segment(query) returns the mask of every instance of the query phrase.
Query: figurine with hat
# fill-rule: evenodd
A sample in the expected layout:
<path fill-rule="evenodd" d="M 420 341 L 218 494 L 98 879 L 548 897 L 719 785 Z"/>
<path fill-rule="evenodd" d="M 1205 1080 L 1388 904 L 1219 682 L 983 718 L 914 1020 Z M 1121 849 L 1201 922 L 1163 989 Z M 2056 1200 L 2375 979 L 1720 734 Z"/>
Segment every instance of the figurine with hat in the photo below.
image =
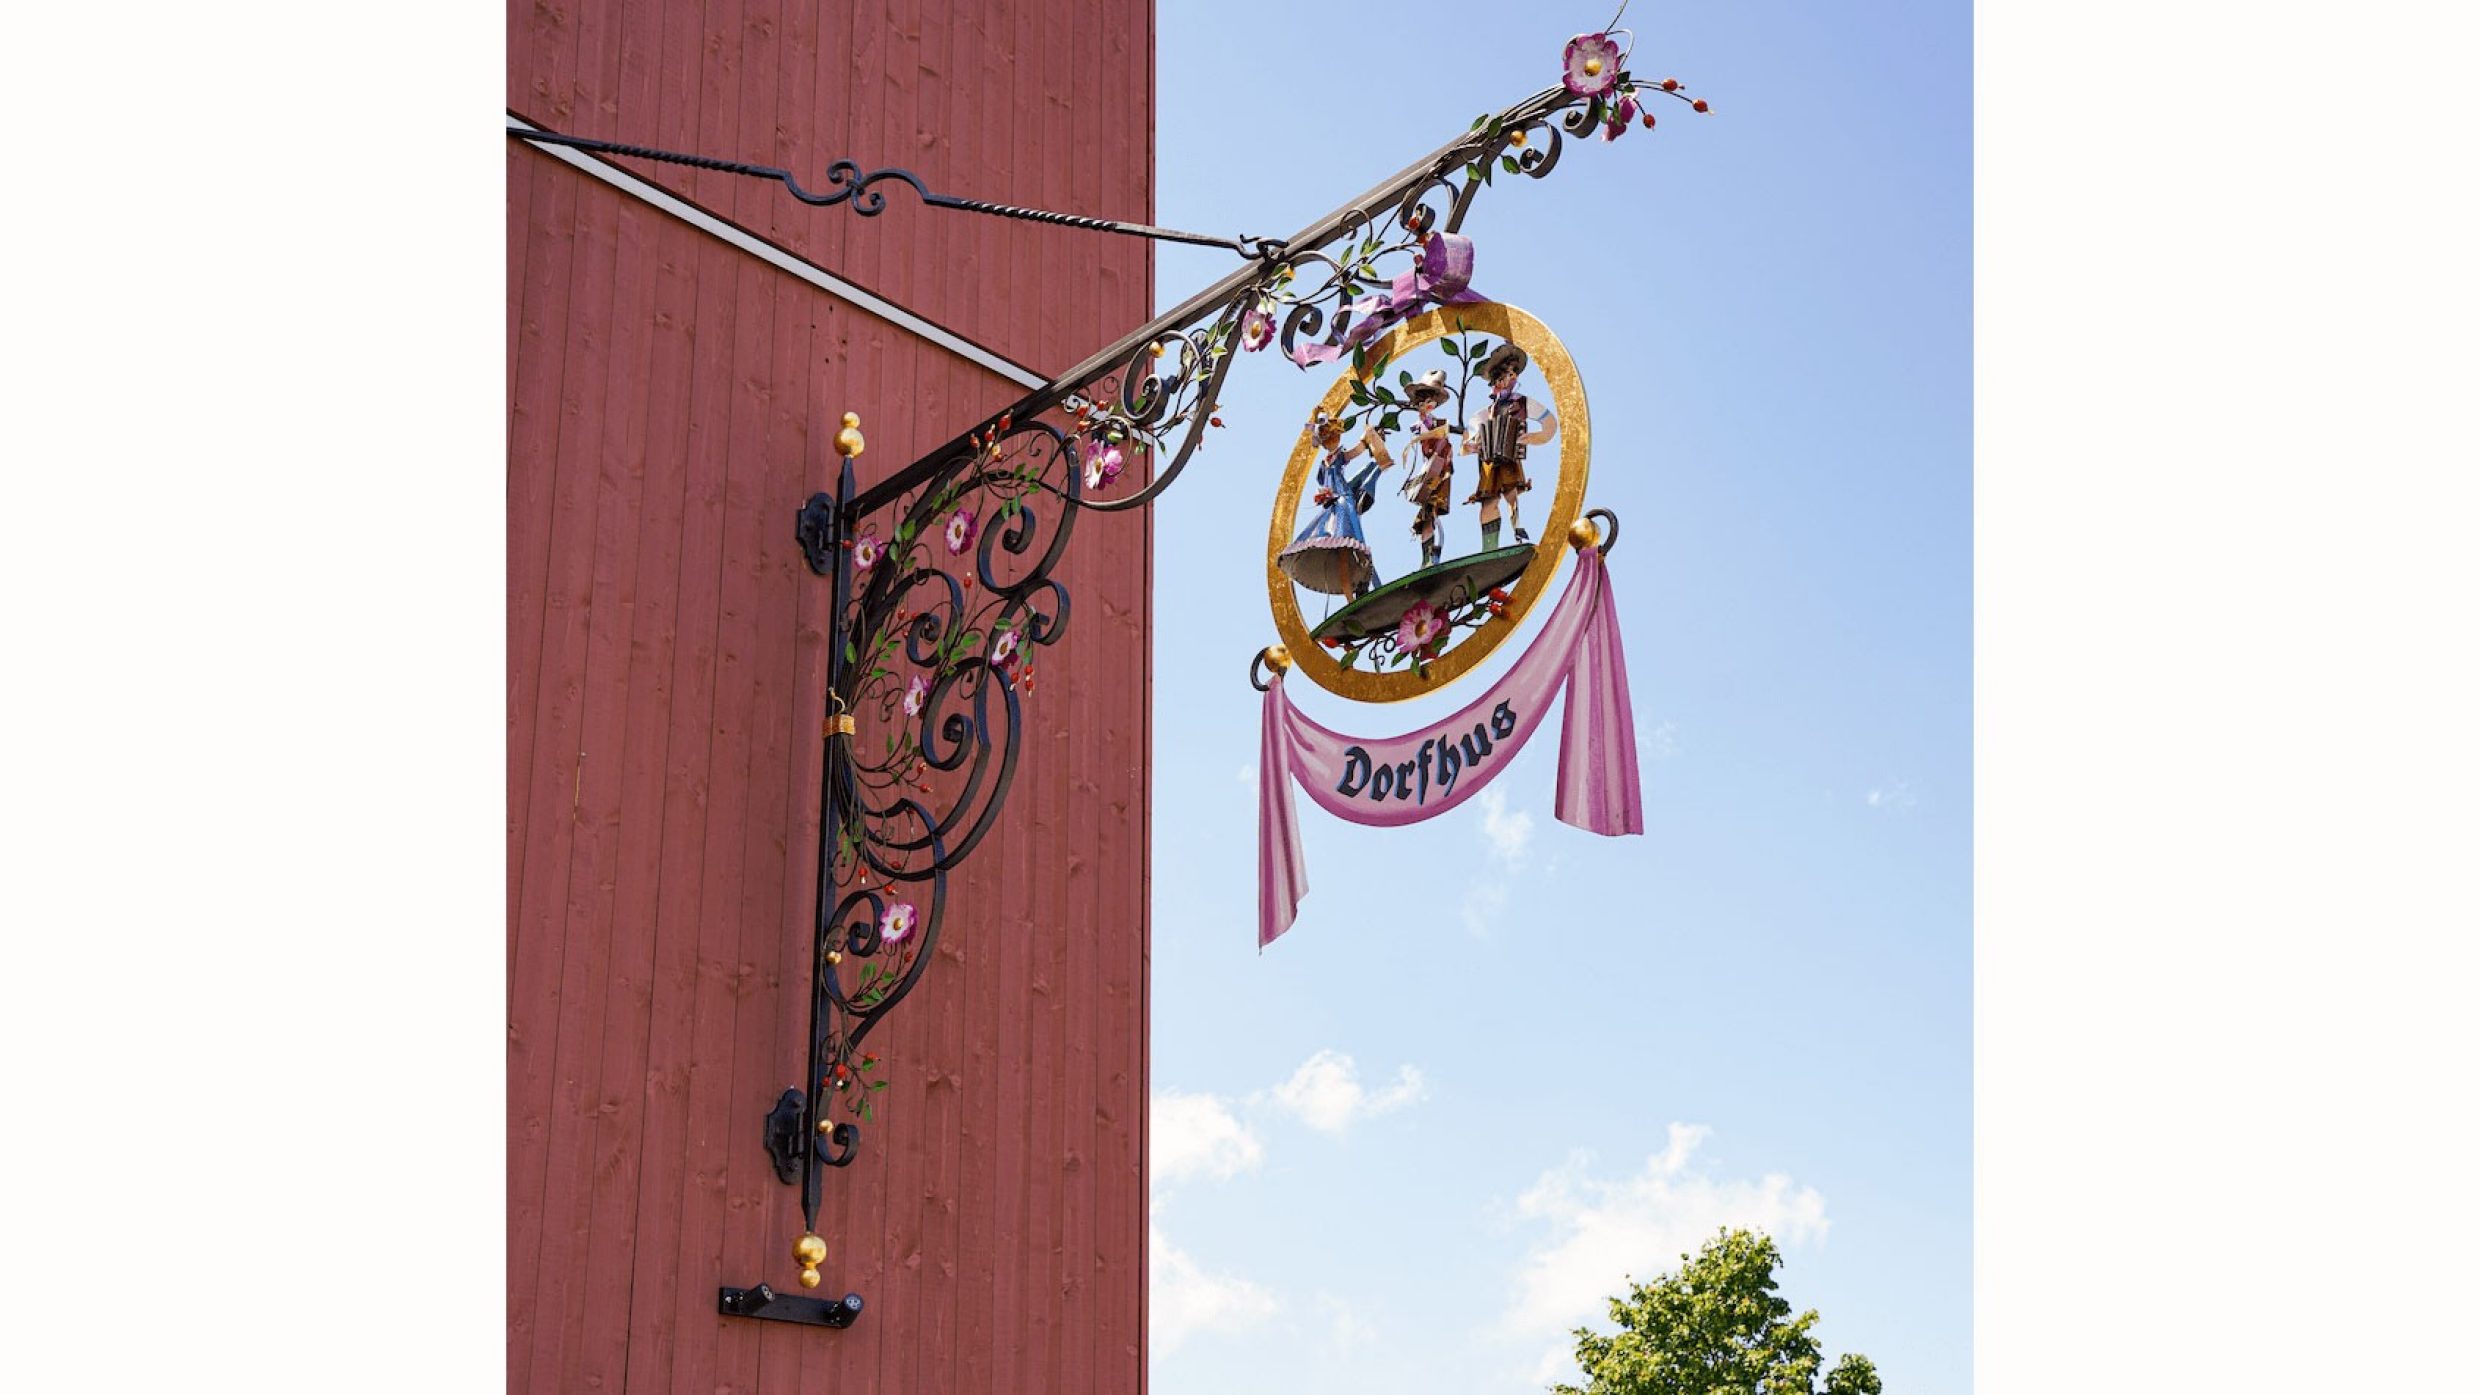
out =
<path fill-rule="evenodd" d="M 1437 414 L 1450 397 L 1444 369 L 1431 370 L 1407 389 L 1407 401 L 1417 414 L 1413 443 L 1424 466 L 1417 471 L 1408 471 L 1403 493 L 1417 506 L 1412 532 L 1421 545 L 1421 565 L 1425 568 L 1439 562 L 1443 548 L 1441 518 L 1451 510 L 1454 447 L 1449 422 Z"/>
<path fill-rule="evenodd" d="M 1321 408 L 1315 415 L 1311 428 L 1322 455 L 1315 472 L 1320 511 L 1278 556 L 1277 565 L 1298 584 L 1329 595 L 1362 596 L 1378 584 L 1378 576 L 1363 530 L 1362 515 L 1374 502 L 1373 482 L 1380 471 L 1394 464 L 1382 440 L 1373 429 L 1364 431 L 1361 442 L 1345 447 L 1341 420 Z M 1373 458 L 1357 477 L 1347 478 L 1343 465 L 1365 452 Z"/>
<path fill-rule="evenodd" d="M 1517 513 L 1518 496 L 1532 487 L 1523 467 L 1527 448 L 1553 440 L 1559 428 L 1555 413 L 1545 406 L 1536 425 L 1528 399 L 1518 389 L 1518 380 L 1530 361 L 1523 349 L 1507 342 L 1487 355 L 1480 371 L 1492 394 L 1484 408 L 1473 416 L 1466 433 L 1464 451 L 1479 454 L 1480 478 L 1476 492 L 1467 501 L 1481 504 L 1481 531 L 1484 551 L 1498 546 L 1499 516 L 1503 504 L 1518 543 L 1531 543 Z"/>

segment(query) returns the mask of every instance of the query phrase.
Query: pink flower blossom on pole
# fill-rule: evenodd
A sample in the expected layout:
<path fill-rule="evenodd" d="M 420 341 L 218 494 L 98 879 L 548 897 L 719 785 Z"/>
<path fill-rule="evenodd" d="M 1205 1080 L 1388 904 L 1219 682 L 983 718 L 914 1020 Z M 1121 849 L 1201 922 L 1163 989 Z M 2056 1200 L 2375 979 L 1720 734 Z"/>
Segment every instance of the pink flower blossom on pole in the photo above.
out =
<path fill-rule="evenodd" d="M 1623 57 L 1619 43 L 1610 33 L 1596 33 L 1572 37 L 1564 51 L 1563 82 L 1567 90 L 1579 96 L 1592 97 L 1603 95 L 1615 86 L 1621 74 Z"/>
<path fill-rule="evenodd" d="M 896 902 L 889 906 L 882 917 L 880 927 L 880 938 L 884 943 L 893 944 L 899 942 L 908 936 L 916 926 L 918 912 L 913 902 Z"/>
<path fill-rule="evenodd" d="M 1446 635 L 1449 626 L 1445 614 L 1435 605 L 1425 601 L 1416 603 L 1406 610 L 1399 621 L 1396 639 L 1399 651 L 1409 655 L 1427 656 Z"/>

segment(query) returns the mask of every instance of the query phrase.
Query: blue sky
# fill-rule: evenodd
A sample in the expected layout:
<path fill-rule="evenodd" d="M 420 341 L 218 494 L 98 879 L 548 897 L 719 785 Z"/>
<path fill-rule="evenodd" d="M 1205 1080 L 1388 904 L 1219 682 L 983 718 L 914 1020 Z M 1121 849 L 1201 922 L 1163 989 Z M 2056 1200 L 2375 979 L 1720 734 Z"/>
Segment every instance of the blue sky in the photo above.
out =
<path fill-rule="evenodd" d="M 1600 840 L 1551 818 L 1552 742 L 1537 742 L 1481 801 L 1409 830 L 1357 829 L 1300 801 L 1312 888 L 1296 928 L 1261 957 L 1252 936 L 1257 696 L 1241 679 L 1248 655 L 1275 637 L 1259 596 L 1265 516 L 1299 420 L 1329 380 L 1264 356 L 1242 360 L 1207 451 L 1157 510 L 1154 1387 L 1159 1393 L 1539 1390 L 1598 1301 L 1725 1223 L 1765 1224 L 1785 1242 L 1787 1297 L 1820 1310 L 1827 1349 L 1867 1351 L 1901 1395 L 1969 1388 L 1971 1233 L 1971 37 L 1965 4 L 1633 6 L 1639 74 L 1678 76 L 1717 107 L 1703 119 L 1664 103 L 1658 131 L 1573 146 L 1548 181 L 1501 181 L 1475 208 L 1476 287 L 1545 319 L 1578 360 L 1595 419 L 1591 502 L 1618 511 L 1626 533 L 1611 562 L 1634 684 L 1647 804 L 1646 837 Z M 1477 115 L 1554 82 L 1565 38 L 1608 19 L 1602 7 L 1537 11 L 1456 1 L 1412 7 L 1164 5 L 1159 21 L 1158 220 L 1174 226 L 1280 236 L 1431 148 Z M 1344 729 L 1392 733 L 1469 698 L 1513 650 L 1438 700 L 1371 709 L 1304 692 L 1310 713 Z M 1230 268 L 1228 255 L 1165 246 L 1156 297 L 1165 306 Z M 1401 532 L 1385 500 L 1372 537 Z"/>

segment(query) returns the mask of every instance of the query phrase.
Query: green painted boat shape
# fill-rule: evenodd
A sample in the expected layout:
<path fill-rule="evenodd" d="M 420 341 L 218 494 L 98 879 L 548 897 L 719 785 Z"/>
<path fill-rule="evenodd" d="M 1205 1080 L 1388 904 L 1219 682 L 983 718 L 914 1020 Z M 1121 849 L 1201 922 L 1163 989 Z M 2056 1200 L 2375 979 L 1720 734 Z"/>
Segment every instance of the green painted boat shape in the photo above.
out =
<path fill-rule="evenodd" d="M 1445 561 L 1397 578 L 1340 608 L 1310 631 L 1313 639 L 1358 641 L 1392 630 L 1411 606 L 1425 600 L 1443 608 L 1477 599 L 1492 589 L 1507 586 L 1519 578 L 1535 556 L 1538 544 L 1516 544 Z"/>

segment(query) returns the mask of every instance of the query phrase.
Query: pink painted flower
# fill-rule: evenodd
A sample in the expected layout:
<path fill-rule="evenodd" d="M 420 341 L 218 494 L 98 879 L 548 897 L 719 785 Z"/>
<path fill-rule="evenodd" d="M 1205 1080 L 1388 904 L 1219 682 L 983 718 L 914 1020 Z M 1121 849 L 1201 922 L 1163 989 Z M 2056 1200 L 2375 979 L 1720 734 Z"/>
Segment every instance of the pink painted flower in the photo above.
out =
<path fill-rule="evenodd" d="M 1611 111 L 1601 133 L 1601 139 L 1605 142 L 1615 141 L 1638 115 L 1640 106 L 1632 96 L 1623 96 Z"/>
<path fill-rule="evenodd" d="M 1446 615 L 1437 607 L 1427 602 L 1417 602 L 1405 611 L 1399 622 L 1397 634 L 1397 648 L 1406 654 L 1428 655 L 1445 636 L 1449 628 Z"/>
<path fill-rule="evenodd" d="M 1013 628 L 1000 633 L 993 645 L 990 655 L 990 661 L 994 667 L 1004 668 L 1016 658 L 1020 645 L 1020 632 Z"/>
<path fill-rule="evenodd" d="M 1596 97 L 1608 92 L 1617 82 L 1622 69 L 1622 53 L 1618 42 L 1609 32 L 1574 36 L 1564 49 L 1563 83 L 1568 91 L 1582 97 Z"/>
<path fill-rule="evenodd" d="M 880 922 L 880 938 L 883 943 L 893 944 L 899 942 L 908 936 L 916 926 L 918 914 L 916 906 L 910 902 L 897 902 L 887 907 Z"/>
<path fill-rule="evenodd" d="M 950 517 L 945 528 L 945 535 L 948 551 L 953 555 L 961 554 L 971 546 L 978 533 L 978 521 L 973 511 L 958 507 Z"/>
<path fill-rule="evenodd" d="M 866 532 L 855 540 L 852 547 L 853 560 L 856 577 L 865 576 L 875 567 L 884 554 L 884 543 L 875 532 Z"/>
<path fill-rule="evenodd" d="M 908 717 L 919 717 L 930 691 L 930 683 L 926 675 L 916 673 L 911 679 L 902 701 L 903 710 Z"/>
<path fill-rule="evenodd" d="M 1275 329 L 1272 317 L 1263 308 L 1253 307 L 1244 314 L 1241 324 L 1240 342 L 1244 351 L 1253 352 L 1261 350 L 1273 341 Z"/>
<path fill-rule="evenodd" d="M 1087 441 L 1084 450 L 1084 478 L 1087 489 L 1099 489 L 1107 486 L 1118 477 L 1122 470 L 1124 462 L 1122 450 L 1116 445 L 1096 439 Z"/>

